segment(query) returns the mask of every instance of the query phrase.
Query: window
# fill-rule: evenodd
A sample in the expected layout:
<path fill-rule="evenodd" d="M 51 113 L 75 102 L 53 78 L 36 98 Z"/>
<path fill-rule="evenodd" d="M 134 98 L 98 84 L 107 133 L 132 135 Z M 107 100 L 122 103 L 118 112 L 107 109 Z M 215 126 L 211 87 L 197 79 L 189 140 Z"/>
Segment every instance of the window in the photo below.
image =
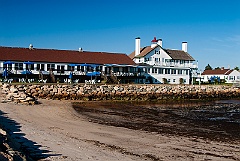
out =
<path fill-rule="evenodd" d="M 157 68 L 152 68 L 152 73 L 157 73 Z"/>
<path fill-rule="evenodd" d="M 176 74 L 176 69 L 172 69 L 172 74 Z"/>
<path fill-rule="evenodd" d="M 161 68 L 158 69 L 158 74 L 163 74 L 163 69 Z"/>
<path fill-rule="evenodd" d="M 15 70 L 23 70 L 23 63 L 15 63 Z"/>
<path fill-rule="evenodd" d="M 116 73 L 114 72 L 119 72 L 119 67 L 113 67 L 113 72 Z"/>
<path fill-rule="evenodd" d="M 135 68 L 131 67 L 130 68 L 130 73 L 134 73 L 135 72 Z M 119 70 L 118 69 L 118 71 L 119 71 Z"/>
<path fill-rule="evenodd" d="M 181 75 L 183 74 L 183 70 L 178 70 L 178 74 Z"/>
<path fill-rule="evenodd" d="M 44 64 L 37 64 L 37 69 L 35 70 L 44 70 Z"/>
<path fill-rule="evenodd" d="M 146 68 L 148 74 L 149 72 L 150 74 L 150 68 Z"/>
<path fill-rule="evenodd" d="M 81 71 L 84 72 L 84 66 L 77 66 L 77 71 Z"/>
<path fill-rule="evenodd" d="M 186 75 L 190 74 L 189 73 L 189 70 L 186 70 Z"/>
<path fill-rule="evenodd" d="M 47 71 L 51 69 L 52 70 L 56 69 L 55 68 L 55 64 L 47 64 Z"/>
<path fill-rule="evenodd" d="M 69 71 L 74 71 L 75 66 L 74 68 L 74 66 L 69 66 L 68 64 L 67 69 Z"/>
<path fill-rule="evenodd" d="M 57 73 L 64 73 L 64 65 L 57 65 Z"/>
<path fill-rule="evenodd" d="M 170 69 L 165 69 L 165 74 L 170 74 Z"/>
<path fill-rule="evenodd" d="M 29 70 L 34 70 L 34 64 L 26 64 L 26 69 Z"/>
<path fill-rule="evenodd" d="M 176 79 L 173 79 L 173 82 L 176 82 Z"/>
<path fill-rule="evenodd" d="M 5 69 L 6 67 L 9 71 L 10 70 L 12 69 L 12 64 L 3 64 L 3 68 Z"/>

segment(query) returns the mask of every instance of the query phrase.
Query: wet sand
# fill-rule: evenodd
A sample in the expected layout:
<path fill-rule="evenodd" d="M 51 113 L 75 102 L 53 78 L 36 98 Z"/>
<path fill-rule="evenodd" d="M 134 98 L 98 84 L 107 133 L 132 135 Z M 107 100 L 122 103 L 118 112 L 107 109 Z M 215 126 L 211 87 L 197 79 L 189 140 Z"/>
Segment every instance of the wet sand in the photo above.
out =
<path fill-rule="evenodd" d="M 19 143 L 22 150 L 36 160 L 115 160 L 193 160 L 240 160 L 240 145 L 239 134 L 234 134 L 233 129 L 238 130 L 235 125 L 228 130 L 227 125 L 209 124 L 209 122 L 199 121 L 199 119 L 194 120 L 193 118 L 199 116 L 199 113 L 190 112 L 185 116 L 182 111 L 154 106 L 141 106 L 119 105 L 109 106 L 109 104 L 93 103 L 84 103 L 78 104 L 74 103 L 74 108 L 72 106 L 73 102 L 67 101 L 39 100 L 41 104 L 33 106 L 15 104 L 11 103 L 0 103 L 1 116 L 0 119 L 1 123 L 12 135 L 15 141 Z M 73 109 L 76 108 L 78 112 Z"/>
<path fill-rule="evenodd" d="M 73 104 L 74 109 L 84 116 L 90 121 L 96 123 L 118 127 L 123 127 L 136 130 L 140 130 L 150 132 L 155 132 L 159 134 L 163 134 L 177 136 L 184 136 L 203 139 L 212 141 L 231 142 L 240 141 L 240 100 L 226 100 L 224 101 L 193 102 L 165 103 L 158 104 L 148 103 L 140 104 L 124 102 L 120 103 L 106 102 L 94 102 L 90 103 L 86 102 L 76 103 Z"/>

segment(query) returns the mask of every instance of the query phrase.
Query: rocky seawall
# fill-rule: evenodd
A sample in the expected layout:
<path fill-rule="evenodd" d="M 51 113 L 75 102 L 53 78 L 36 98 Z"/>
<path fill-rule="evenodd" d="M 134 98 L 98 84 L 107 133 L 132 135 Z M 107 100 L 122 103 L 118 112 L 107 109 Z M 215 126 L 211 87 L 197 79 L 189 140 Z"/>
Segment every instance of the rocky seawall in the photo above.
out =
<path fill-rule="evenodd" d="M 56 84 L 52 85 L 44 84 L 17 84 L 2 84 L 0 85 L 2 96 L 2 102 L 10 102 L 32 104 L 37 104 L 37 98 L 59 100 L 79 100 L 88 101 L 111 100 L 134 101 L 150 101 L 173 100 L 196 99 L 200 99 L 229 98 L 236 98 L 240 97 L 240 88 L 238 87 L 219 85 L 204 85 L 200 86 L 196 85 L 96 85 L 78 84 L 68 85 Z"/>

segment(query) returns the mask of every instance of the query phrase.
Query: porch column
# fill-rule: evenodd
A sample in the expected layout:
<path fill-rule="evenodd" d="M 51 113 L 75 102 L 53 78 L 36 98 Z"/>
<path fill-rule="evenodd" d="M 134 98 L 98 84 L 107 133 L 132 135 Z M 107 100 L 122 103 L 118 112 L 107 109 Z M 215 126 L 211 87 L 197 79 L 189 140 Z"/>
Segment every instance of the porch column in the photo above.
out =
<path fill-rule="evenodd" d="M 27 68 L 26 64 L 23 63 L 23 70 L 26 70 L 26 66 Z"/>
<path fill-rule="evenodd" d="M 35 62 L 34 66 L 34 70 L 38 71 L 37 70 L 37 64 Z"/>
<path fill-rule="evenodd" d="M 15 63 L 12 64 L 12 70 L 14 74 L 15 72 Z"/>
<path fill-rule="evenodd" d="M 44 71 L 47 71 L 47 64 L 44 64 Z"/>

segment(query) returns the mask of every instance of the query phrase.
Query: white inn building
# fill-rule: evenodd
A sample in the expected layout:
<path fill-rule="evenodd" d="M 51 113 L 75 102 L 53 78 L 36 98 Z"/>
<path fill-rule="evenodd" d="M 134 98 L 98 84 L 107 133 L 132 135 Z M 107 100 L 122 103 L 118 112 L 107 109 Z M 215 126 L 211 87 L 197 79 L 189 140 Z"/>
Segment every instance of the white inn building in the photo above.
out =
<path fill-rule="evenodd" d="M 163 48 L 161 39 L 156 40 L 156 36 L 152 41 L 150 46 L 140 47 L 140 39 L 138 36 L 135 40 L 135 51 L 128 56 L 145 71 L 146 79 L 138 83 L 158 83 L 181 84 L 191 84 L 193 81 L 193 77 L 196 77 L 197 65 L 193 64 L 195 60 L 187 51 L 187 42 L 182 42 L 182 50 L 165 49 Z"/>

